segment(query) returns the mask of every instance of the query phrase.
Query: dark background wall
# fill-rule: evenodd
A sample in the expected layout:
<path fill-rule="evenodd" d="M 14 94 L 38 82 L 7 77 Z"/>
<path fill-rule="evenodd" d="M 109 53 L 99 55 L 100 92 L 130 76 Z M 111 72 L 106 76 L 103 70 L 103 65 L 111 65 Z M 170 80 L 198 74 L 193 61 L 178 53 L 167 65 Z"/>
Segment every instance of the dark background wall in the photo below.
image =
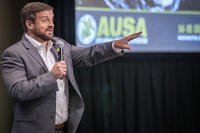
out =
<path fill-rule="evenodd" d="M 84 98 L 85 99 L 86 109 L 78 131 L 80 133 L 133 133 L 147 133 L 151 132 L 164 133 L 181 133 L 185 132 L 196 133 L 199 131 L 199 125 L 197 124 L 199 119 L 199 113 L 200 97 L 199 98 L 200 80 L 200 53 L 190 53 L 186 54 L 182 53 L 153 53 L 147 53 L 145 54 L 130 54 L 99 65 L 91 68 L 87 68 L 75 69 L 77 80 Z M 23 33 L 19 22 L 19 9 L 29 0 L 0 0 L 0 54 L 6 48 L 20 39 Z M 57 0 L 44 0 L 55 7 L 55 11 L 56 35 L 62 37 L 71 43 L 74 43 L 74 20 L 70 18 L 74 18 L 73 7 L 73 1 Z M 0 76 L 0 133 L 9 133 L 12 120 L 11 102 L 4 88 Z M 64 17 L 64 12 L 66 13 Z"/>

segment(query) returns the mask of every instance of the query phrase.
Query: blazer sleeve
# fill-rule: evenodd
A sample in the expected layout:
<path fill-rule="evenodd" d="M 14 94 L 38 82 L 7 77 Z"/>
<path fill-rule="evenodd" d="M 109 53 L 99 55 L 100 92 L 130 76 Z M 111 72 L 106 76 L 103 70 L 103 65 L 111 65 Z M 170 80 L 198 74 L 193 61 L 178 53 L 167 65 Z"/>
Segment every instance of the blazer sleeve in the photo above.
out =
<path fill-rule="evenodd" d="M 113 50 L 112 46 L 112 42 L 107 43 L 98 45 L 94 45 L 90 47 L 84 48 L 81 47 L 71 46 L 71 53 L 73 65 L 76 67 L 93 66 L 97 64 L 114 58 L 119 56 L 123 55 L 123 52 L 118 53 Z"/>
<path fill-rule="evenodd" d="M 22 58 L 19 54 L 19 53 L 7 50 L 5 50 L 1 58 L 1 68 L 3 81 L 6 88 L 10 96 L 14 99 L 20 101 L 24 101 L 31 100 L 42 97 L 43 96 L 49 95 L 51 93 L 57 91 L 58 87 L 57 86 L 56 80 L 50 72 L 39 75 L 38 76 L 31 79 L 27 79 L 26 72 L 26 68 L 25 64 L 22 59 Z"/>

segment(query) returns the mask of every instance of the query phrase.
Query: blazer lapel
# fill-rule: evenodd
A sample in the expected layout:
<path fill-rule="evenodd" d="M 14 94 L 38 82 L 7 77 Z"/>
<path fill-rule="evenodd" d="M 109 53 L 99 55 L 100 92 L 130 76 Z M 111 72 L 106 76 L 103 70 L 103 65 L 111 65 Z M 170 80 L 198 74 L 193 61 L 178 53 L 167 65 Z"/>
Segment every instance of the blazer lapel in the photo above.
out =
<path fill-rule="evenodd" d="M 65 63 L 66 61 L 67 68 L 67 72 L 66 79 L 68 79 L 70 83 L 71 83 L 73 87 L 80 97 L 82 97 L 77 85 L 75 79 L 73 75 L 74 75 L 72 65 L 72 64 L 69 54 L 70 56 L 69 50 L 67 50 L 67 47 L 63 47 L 64 51 L 63 49 L 63 55 Z M 54 55 L 56 59 L 57 62 L 58 60 L 58 52 L 55 50 L 59 47 L 58 46 L 54 44 L 52 48 L 51 49 L 51 50 Z"/>
<path fill-rule="evenodd" d="M 56 62 L 58 61 L 58 51 L 57 53 L 56 48 L 54 44 L 53 45 L 51 49 L 51 53 L 52 52 L 55 58 Z"/>
<path fill-rule="evenodd" d="M 38 52 L 36 48 L 23 36 L 22 40 L 25 48 L 26 48 L 29 54 L 39 63 L 46 72 L 48 72 L 48 69 L 41 57 Z"/>

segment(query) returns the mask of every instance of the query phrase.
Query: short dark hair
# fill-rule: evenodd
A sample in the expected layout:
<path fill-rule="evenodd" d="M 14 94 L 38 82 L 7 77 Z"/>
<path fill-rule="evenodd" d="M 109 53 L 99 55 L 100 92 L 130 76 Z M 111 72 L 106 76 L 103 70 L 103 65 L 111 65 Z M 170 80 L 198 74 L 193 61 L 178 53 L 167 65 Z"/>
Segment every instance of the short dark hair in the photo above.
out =
<path fill-rule="evenodd" d="M 45 3 L 37 2 L 30 2 L 32 3 L 27 3 L 21 10 L 20 14 L 20 18 L 22 26 L 25 32 L 27 31 L 25 23 L 26 20 L 29 20 L 34 22 L 35 21 L 36 13 L 42 11 L 51 10 L 55 9 L 53 7 Z"/>

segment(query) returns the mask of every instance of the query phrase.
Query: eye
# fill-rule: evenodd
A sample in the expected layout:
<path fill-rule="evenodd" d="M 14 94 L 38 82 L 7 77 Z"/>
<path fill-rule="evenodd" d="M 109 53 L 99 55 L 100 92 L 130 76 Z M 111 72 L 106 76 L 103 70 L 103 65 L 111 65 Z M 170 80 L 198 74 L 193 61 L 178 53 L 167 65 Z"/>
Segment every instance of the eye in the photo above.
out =
<path fill-rule="evenodd" d="M 42 18 L 41 21 L 43 22 L 47 22 L 50 21 L 46 18 Z"/>

